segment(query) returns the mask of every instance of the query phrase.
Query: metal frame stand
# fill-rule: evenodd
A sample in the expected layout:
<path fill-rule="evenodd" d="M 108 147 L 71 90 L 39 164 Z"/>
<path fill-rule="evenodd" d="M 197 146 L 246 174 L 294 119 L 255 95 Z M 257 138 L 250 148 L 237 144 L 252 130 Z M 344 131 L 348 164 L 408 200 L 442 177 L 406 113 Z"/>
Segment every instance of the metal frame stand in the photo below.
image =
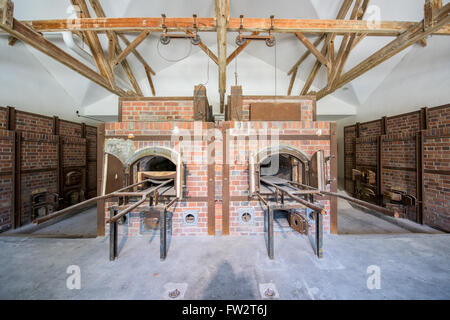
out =
<path fill-rule="evenodd" d="M 167 210 L 165 207 L 164 210 L 161 210 L 160 217 L 160 260 L 163 261 L 166 259 L 167 251 Z"/>
<path fill-rule="evenodd" d="M 114 261 L 118 256 L 118 225 L 117 221 L 115 221 L 110 223 L 110 261 Z M 112 207 L 110 208 L 111 218 L 117 215 L 118 211 L 118 207 Z"/>
<path fill-rule="evenodd" d="M 323 256 L 323 218 L 321 213 L 315 212 L 316 217 L 315 218 L 316 226 L 315 224 L 316 232 L 316 253 L 318 258 L 322 258 Z"/>
<path fill-rule="evenodd" d="M 268 218 L 268 254 L 270 259 L 274 259 L 274 225 L 273 227 L 274 219 L 274 214 L 273 209 L 269 207 L 267 212 Z"/>

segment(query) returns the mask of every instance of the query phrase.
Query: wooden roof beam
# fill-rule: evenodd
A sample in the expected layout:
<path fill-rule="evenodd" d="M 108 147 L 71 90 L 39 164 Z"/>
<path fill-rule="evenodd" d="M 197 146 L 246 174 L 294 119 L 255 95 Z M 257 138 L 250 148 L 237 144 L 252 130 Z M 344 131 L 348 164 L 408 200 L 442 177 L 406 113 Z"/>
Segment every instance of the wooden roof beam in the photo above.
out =
<path fill-rule="evenodd" d="M 311 53 L 310 49 L 309 51 L 308 49 L 299 59 L 293 66 L 290 70 L 289 69 L 288 75 L 291 75 L 308 57 Z M 313 44 L 316 48 L 326 37 L 326 34 L 322 34 L 318 39 L 317 38 Z"/>
<path fill-rule="evenodd" d="M 150 70 L 151 74 L 155 75 L 156 74 L 154 70 L 153 70 L 142 56 L 137 50 L 137 49 L 132 50 L 132 51 L 135 56 L 143 65 L 146 69 Z M 128 40 L 124 34 L 118 33 L 117 32 L 118 37 L 128 46 L 130 45 L 130 41 Z"/>
<path fill-rule="evenodd" d="M 319 60 L 321 64 L 325 65 L 327 68 L 331 68 L 331 66 L 330 62 L 311 42 L 300 32 L 299 32 L 295 34 L 300 41 L 305 45 L 314 56 L 316 56 L 317 60 Z"/>
<path fill-rule="evenodd" d="M 138 45 L 142 43 L 147 37 L 150 33 L 150 31 L 146 30 L 139 34 L 139 36 L 128 45 L 114 61 L 113 59 L 112 65 L 113 69 L 116 66 L 124 59 L 134 50 L 136 49 Z"/>
<path fill-rule="evenodd" d="M 100 0 L 90 0 L 91 7 L 92 7 L 97 17 L 101 18 L 106 17 L 106 15 L 99 1 Z M 106 33 L 109 39 L 110 40 L 114 43 L 113 44 L 115 47 L 119 45 L 118 41 L 117 36 L 114 31 L 106 31 Z M 115 49 L 111 52 L 115 53 Z"/>
<path fill-rule="evenodd" d="M 224 111 L 225 98 L 226 86 L 226 68 L 227 66 L 226 61 L 227 57 L 226 53 L 227 37 L 227 10 L 228 5 L 227 0 L 215 0 L 215 6 L 217 26 L 217 35 L 218 55 L 219 77 L 219 83 L 220 105 L 220 112 L 223 113 Z"/>
<path fill-rule="evenodd" d="M 352 51 L 367 35 L 368 34 L 360 34 L 362 35 L 358 35 L 355 40 L 352 47 Z"/>
<path fill-rule="evenodd" d="M 353 44 L 357 38 L 357 34 L 346 34 L 343 38 L 336 60 L 328 79 L 328 86 L 331 87 L 336 79 L 341 75 L 344 67 L 348 59 L 350 53 L 353 48 Z M 364 0 L 364 2 L 359 1 L 357 8 L 356 3 L 354 9 L 352 12 L 350 19 L 362 20 L 367 10 L 370 0 Z"/>
<path fill-rule="evenodd" d="M 307 79 L 301 92 L 301 95 L 306 95 L 314 81 L 319 71 L 322 64 L 321 64 L 320 60 L 317 60 L 314 65 Z M 350 8 L 353 1 L 344 1 L 337 15 L 337 19 L 344 19 L 347 13 Z M 324 45 L 321 51 L 322 55 L 326 55 L 329 48 L 329 43 L 334 40 L 335 34 L 331 33 L 326 34 Z M 362 0 L 356 0 L 355 6 Z"/>
<path fill-rule="evenodd" d="M 306 95 L 315 79 L 321 66 L 321 62 L 317 60 L 314 65 L 308 77 L 300 94 L 301 95 Z M 327 55 L 328 45 L 328 41 L 326 41 L 321 52 L 325 55 L 326 53 Z"/>
<path fill-rule="evenodd" d="M 342 76 L 332 88 L 324 88 L 317 93 L 317 99 L 320 99 L 336 90 L 387 60 L 398 53 L 448 24 L 450 21 L 450 3 L 448 3 L 435 13 L 433 26 L 424 30 L 424 20 L 409 28 L 409 30 L 398 37 L 344 74 Z"/>
<path fill-rule="evenodd" d="M 442 0 L 425 0 L 424 9 L 424 29 L 426 29 L 433 26 L 434 22 L 434 16 L 439 9 L 442 8 Z"/>
<path fill-rule="evenodd" d="M 293 87 L 297 73 L 298 72 L 298 68 L 295 68 L 293 74 L 292 74 L 288 89 L 287 95 L 291 95 Z"/>
<path fill-rule="evenodd" d="M 120 56 L 122 53 L 122 49 L 119 42 L 117 33 L 112 31 L 107 31 L 106 33 L 108 37 L 109 41 L 109 45 L 108 54 L 109 54 L 108 61 L 112 66 L 114 61 L 116 56 Z M 122 67 L 126 74 L 135 92 L 139 96 L 144 96 L 138 82 L 127 60 L 125 58 L 120 62 Z M 90 0 L 91 7 L 92 7 L 97 17 L 106 17 L 106 15 L 99 1 L 100 0 Z"/>
<path fill-rule="evenodd" d="M 111 87 L 115 87 L 114 75 L 111 67 L 106 58 L 97 34 L 93 31 L 87 31 L 83 33 L 85 34 L 88 45 L 96 63 L 97 67 L 100 72 L 110 83 Z M 85 0 L 71 0 L 72 5 L 78 5 L 81 11 L 81 16 L 86 18 L 90 18 L 90 14 Z"/>
<path fill-rule="evenodd" d="M 247 39 L 242 45 L 237 48 L 228 56 L 226 61 L 227 65 L 249 45 L 251 41 L 251 39 Z M 252 32 L 252 35 L 257 35 L 260 33 L 258 32 Z"/>
<path fill-rule="evenodd" d="M 138 82 L 131 68 L 131 67 L 126 59 L 124 59 L 121 63 L 122 67 L 127 75 L 128 78 L 135 91 L 138 96 L 143 96 L 143 94 Z M 120 50 L 116 51 L 120 54 Z"/>
<path fill-rule="evenodd" d="M 151 75 L 151 71 L 149 69 L 145 68 L 146 75 L 149 83 L 150 89 L 151 87 L 152 95 L 154 96 L 156 95 L 154 86 Z"/>
<path fill-rule="evenodd" d="M 119 88 L 113 87 L 110 84 L 104 77 L 82 63 L 46 39 L 40 34 L 31 29 L 30 27 L 14 19 L 13 25 L 1 24 L 0 22 L 0 29 L 2 29 L 14 37 L 38 50 L 75 71 L 109 91 L 119 96 L 123 97 L 128 95 L 125 91 Z"/>
<path fill-rule="evenodd" d="M 292 33 L 301 32 L 305 34 L 312 34 L 333 33 L 337 35 L 349 33 L 366 33 L 370 36 L 397 36 L 418 22 L 404 21 L 379 21 L 375 26 L 367 21 L 354 21 L 338 19 L 334 20 L 320 19 L 274 19 L 274 33 Z M 24 21 L 23 22 L 31 25 L 33 29 L 39 32 L 84 31 L 90 30 L 97 32 L 103 31 L 132 32 L 140 32 L 144 30 L 148 30 L 154 32 L 162 32 L 161 17 L 145 17 L 143 18 L 93 18 L 42 20 Z M 247 32 L 269 32 L 271 25 L 270 19 L 258 18 L 246 18 L 244 22 L 242 31 Z M 175 31 L 184 32 L 187 30 L 193 30 L 193 22 L 192 17 L 182 18 L 174 18 L 166 17 L 166 25 L 169 32 Z M 215 18 L 205 18 L 197 17 L 198 31 L 203 32 L 213 32 L 217 31 Z M 227 32 L 238 32 L 240 29 L 240 18 L 230 18 L 227 28 Z M 450 35 L 450 25 L 446 25 L 432 33 L 436 35 Z"/>
<path fill-rule="evenodd" d="M 91 5 L 94 10 L 96 13 L 97 17 L 102 18 L 106 18 L 106 15 L 99 1 L 100 0 L 90 0 Z M 131 44 L 127 38 L 122 34 L 115 32 L 111 31 L 107 31 L 107 33 L 114 35 L 114 39 L 115 45 L 121 49 L 119 44 L 118 37 L 120 37 L 124 43 L 128 46 Z M 151 74 L 156 75 L 155 71 L 151 68 L 145 60 L 139 53 L 136 49 L 133 49 L 132 51 L 136 58 L 143 64 L 144 68 L 150 70 Z"/>
<path fill-rule="evenodd" d="M 8 45 L 10 46 L 14 46 L 17 41 L 17 38 L 10 36 L 8 39 Z"/>
<path fill-rule="evenodd" d="M 295 80 L 298 68 L 308 57 L 311 53 L 310 49 L 308 51 L 304 53 L 296 63 L 290 70 L 288 73 L 289 76 L 292 72 L 293 73 L 291 77 L 290 84 L 288 90 L 288 95 L 291 95 L 292 90 Z M 350 7 L 353 0 L 344 0 L 337 15 L 337 19 L 343 19 L 347 13 Z M 320 41 L 327 39 L 327 35 L 328 34 L 324 33 L 312 44 L 316 47 L 322 42 Z M 311 81 L 311 78 L 315 77 L 315 71 L 313 67 L 313 70 L 314 74 L 310 74 L 309 79 L 306 81 Z"/>
<path fill-rule="evenodd" d="M 113 39 L 118 40 L 117 35 L 113 32 L 108 32 L 107 34 L 109 39 L 108 50 L 108 61 L 112 61 L 116 55 L 119 55 L 122 51 L 122 50 L 118 42 L 114 41 Z M 134 87 L 135 92 L 129 91 L 131 92 L 130 96 L 136 95 L 143 96 L 142 92 L 136 79 L 126 59 L 121 62 L 123 68 L 129 79 L 130 83 Z M 80 33 L 79 37 L 82 38 L 82 36 Z M 116 45 L 113 44 L 116 43 Z"/>
<path fill-rule="evenodd" d="M 202 42 L 201 42 L 197 45 L 215 62 L 218 66 L 218 59 L 216 55 Z M 188 30 L 185 32 L 189 35 L 193 35 L 194 34 L 190 31 Z"/>

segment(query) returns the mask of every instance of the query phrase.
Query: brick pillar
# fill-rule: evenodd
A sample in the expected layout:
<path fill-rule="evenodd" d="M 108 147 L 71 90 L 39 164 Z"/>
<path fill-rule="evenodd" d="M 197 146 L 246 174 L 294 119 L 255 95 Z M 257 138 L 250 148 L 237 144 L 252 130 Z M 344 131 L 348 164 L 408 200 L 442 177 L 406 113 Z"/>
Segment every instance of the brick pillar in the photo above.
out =
<path fill-rule="evenodd" d="M 241 121 L 242 119 L 242 112 L 243 114 L 242 105 L 242 86 L 232 86 L 231 88 L 231 92 L 230 101 L 227 108 L 225 117 L 226 117 L 225 121 Z"/>
<path fill-rule="evenodd" d="M 206 90 L 205 86 L 201 85 L 197 85 L 194 89 L 194 120 L 197 121 L 208 121 L 209 114 L 208 110 L 209 106 L 208 101 L 206 95 Z"/>

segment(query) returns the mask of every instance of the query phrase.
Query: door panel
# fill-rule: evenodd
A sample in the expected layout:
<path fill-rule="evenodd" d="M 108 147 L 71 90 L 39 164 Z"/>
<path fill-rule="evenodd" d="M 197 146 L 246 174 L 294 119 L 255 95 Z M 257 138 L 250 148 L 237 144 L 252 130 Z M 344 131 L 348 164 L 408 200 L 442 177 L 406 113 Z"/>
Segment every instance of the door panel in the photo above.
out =
<path fill-rule="evenodd" d="M 123 164 L 118 158 L 111 154 L 107 154 L 105 161 L 106 173 L 105 190 L 105 194 L 111 193 L 123 187 L 124 181 L 124 169 Z"/>
<path fill-rule="evenodd" d="M 301 104 L 297 103 L 252 103 L 250 106 L 250 121 L 301 121 Z"/>
<path fill-rule="evenodd" d="M 325 182 L 326 176 L 326 168 L 324 158 L 324 154 L 323 150 L 318 150 L 312 157 L 309 164 L 309 185 L 316 188 L 320 190 L 324 190 L 326 185 L 326 180 Z"/>

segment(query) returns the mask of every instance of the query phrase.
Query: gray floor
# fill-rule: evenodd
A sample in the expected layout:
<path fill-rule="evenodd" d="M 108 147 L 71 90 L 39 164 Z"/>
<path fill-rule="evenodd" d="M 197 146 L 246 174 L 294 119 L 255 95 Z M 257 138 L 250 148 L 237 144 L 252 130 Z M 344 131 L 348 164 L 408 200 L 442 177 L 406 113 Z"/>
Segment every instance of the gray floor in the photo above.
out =
<path fill-rule="evenodd" d="M 128 239 L 121 249 L 119 259 L 113 262 L 108 261 L 108 238 L 86 239 L 0 238 L 0 299 L 167 299 L 168 290 L 178 288 L 184 299 L 262 299 L 259 287 L 269 284 L 277 291 L 280 299 L 450 299 L 450 235 L 431 235 L 409 234 L 405 235 L 359 235 L 329 236 L 325 238 L 325 256 L 321 261 L 315 257 L 307 240 L 299 236 L 275 237 L 275 261 L 267 258 L 264 237 L 225 237 L 173 238 L 166 262 L 159 261 L 159 242 L 156 237 L 149 243 L 149 238 L 138 238 Z M 69 275 L 65 272 L 70 265 L 78 265 L 81 271 L 81 289 L 68 290 L 65 284 Z M 369 290 L 366 283 L 370 275 L 366 270 L 373 265 L 380 267 L 380 289 Z"/>
<path fill-rule="evenodd" d="M 326 236 L 324 240 L 324 258 L 319 260 L 315 257 L 308 238 L 298 235 L 278 233 L 275 239 L 275 260 L 270 260 L 267 256 L 264 236 L 236 237 L 176 237 L 171 240 L 167 259 L 163 263 L 159 259 L 159 237 L 121 238 L 119 260 L 109 262 L 109 241 L 108 237 L 91 239 L 59 239 L 0 236 L 0 299 L 168 299 L 168 292 L 177 288 L 182 299 L 263 299 L 264 288 L 272 287 L 278 299 L 450 299 L 450 235 L 414 233 L 340 202 L 340 230 L 356 234 Z M 66 285 L 68 277 L 67 268 L 73 265 L 79 266 L 81 273 L 81 289 L 69 290 Z M 369 289 L 367 284 L 369 277 L 373 278 L 371 268 L 380 269 L 380 289 Z M 64 226 L 48 226 L 52 232 L 60 231 L 64 235 L 71 226 L 70 219 L 59 222 Z M 91 218 L 73 216 L 78 222 L 87 221 Z M 95 217 L 95 211 L 90 210 L 90 215 Z"/>
<path fill-rule="evenodd" d="M 1 234 L 1 236 L 19 236 L 42 237 L 78 238 L 94 238 L 97 234 L 97 213 L 96 206 L 84 210 L 86 211 L 69 214 L 50 220 L 39 225 L 35 225 L 31 223 L 17 229 L 8 231 Z"/>
<path fill-rule="evenodd" d="M 409 220 L 390 217 L 373 211 L 351 205 L 348 201 L 342 199 L 338 199 L 338 234 L 395 234 L 416 233 L 441 234 L 442 232 L 425 225 L 420 225 Z"/>

